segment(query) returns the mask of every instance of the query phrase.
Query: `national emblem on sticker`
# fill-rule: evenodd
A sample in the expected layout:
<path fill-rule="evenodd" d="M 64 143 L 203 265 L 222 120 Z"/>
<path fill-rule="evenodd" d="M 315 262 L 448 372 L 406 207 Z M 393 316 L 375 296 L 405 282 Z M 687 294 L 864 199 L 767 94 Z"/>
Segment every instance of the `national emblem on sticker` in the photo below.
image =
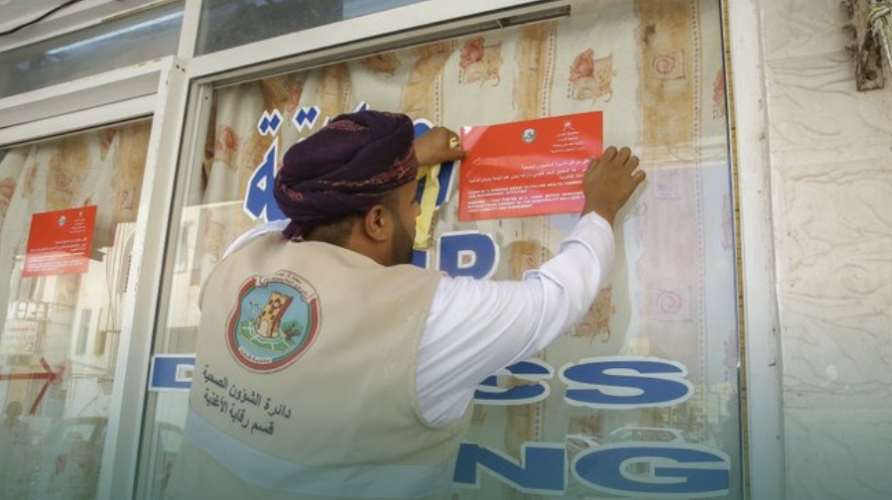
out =
<path fill-rule="evenodd" d="M 523 131 L 522 136 L 522 140 L 526 143 L 532 143 L 536 138 L 536 132 L 533 128 L 528 128 Z"/>
<path fill-rule="evenodd" d="M 320 317 L 319 297 L 311 284 L 298 275 L 285 271 L 281 271 L 271 276 L 250 278 L 241 288 L 227 330 L 227 343 L 231 353 L 240 364 L 253 371 L 268 372 L 280 370 L 296 360 L 309 348 L 319 329 Z"/>

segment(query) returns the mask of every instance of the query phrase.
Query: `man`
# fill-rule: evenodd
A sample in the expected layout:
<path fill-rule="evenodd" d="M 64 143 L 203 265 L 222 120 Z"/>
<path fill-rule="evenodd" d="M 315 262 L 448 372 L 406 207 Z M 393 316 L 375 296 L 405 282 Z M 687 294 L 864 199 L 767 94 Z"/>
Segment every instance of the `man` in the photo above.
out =
<path fill-rule="evenodd" d="M 645 177 L 631 151 L 611 148 L 584 173 L 584 214 L 557 256 L 519 282 L 494 282 L 451 278 L 409 265 L 414 235 L 418 163 L 432 164 L 463 157 L 453 132 L 437 127 L 413 144 L 413 123 L 406 116 L 369 111 L 340 117 L 287 152 L 275 184 L 277 203 L 291 221 L 257 230 L 238 241 L 206 282 L 197 350 L 198 355 L 183 448 L 168 494 L 175 500 L 206 498 L 225 499 L 438 498 L 448 492 L 458 446 L 467 430 L 475 387 L 488 376 L 539 351 L 583 317 L 609 271 L 613 256 L 612 219 Z"/>
<path fill-rule="evenodd" d="M 20 401 L 10 401 L 4 411 L 5 417 L 0 425 L 0 450 L 4 450 L 0 457 L 0 499 L 22 499 L 29 498 L 34 470 L 34 449 L 30 426 L 25 422 L 21 420 L 24 408 Z"/>

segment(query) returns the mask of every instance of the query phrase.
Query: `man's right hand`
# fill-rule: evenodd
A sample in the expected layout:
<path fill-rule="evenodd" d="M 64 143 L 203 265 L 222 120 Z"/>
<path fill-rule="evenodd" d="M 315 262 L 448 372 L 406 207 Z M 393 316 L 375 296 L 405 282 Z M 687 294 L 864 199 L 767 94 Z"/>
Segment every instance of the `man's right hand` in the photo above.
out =
<path fill-rule="evenodd" d="M 583 215 L 593 211 L 613 225 L 616 214 L 619 210 L 628 200 L 637 187 L 645 180 L 646 174 L 642 171 L 635 171 L 639 164 L 639 158 L 634 156 L 629 148 L 625 147 L 618 151 L 615 147 L 609 147 L 600 158 L 593 158 L 584 174 L 583 189 L 585 200 Z"/>
<path fill-rule="evenodd" d="M 420 166 L 429 166 L 455 160 L 460 160 L 464 158 L 466 153 L 460 146 L 459 135 L 451 130 L 441 126 L 437 126 L 432 128 L 423 135 L 414 141 L 415 152 Z"/>

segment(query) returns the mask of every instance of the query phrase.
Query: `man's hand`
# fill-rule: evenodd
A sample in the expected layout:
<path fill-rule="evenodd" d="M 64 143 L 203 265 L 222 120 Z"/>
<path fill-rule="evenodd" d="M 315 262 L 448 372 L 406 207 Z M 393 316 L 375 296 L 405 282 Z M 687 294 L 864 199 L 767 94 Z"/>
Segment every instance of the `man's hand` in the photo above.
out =
<path fill-rule="evenodd" d="M 463 159 L 465 156 L 465 151 L 460 147 L 458 134 L 444 127 L 437 126 L 431 129 L 419 138 L 415 140 L 414 145 L 417 158 L 420 166 L 428 166 L 450 161 Z"/>
<path fill-rule="evenodd" d="M 635 170 L 639 164 L 639 159 L 633 155 L 630 149 L 625 147 L 618 151 L 615 147 L 609 147 L 603 154 L 600 159 L 592 158 L 583 179 L 583 189 L 585 200 L 583 215 L 593 211 L 604 218 L 612 225 L 617 212 L 628 200 L 639 184 L 643 182 L 646 176 L 644 172 Z"/>

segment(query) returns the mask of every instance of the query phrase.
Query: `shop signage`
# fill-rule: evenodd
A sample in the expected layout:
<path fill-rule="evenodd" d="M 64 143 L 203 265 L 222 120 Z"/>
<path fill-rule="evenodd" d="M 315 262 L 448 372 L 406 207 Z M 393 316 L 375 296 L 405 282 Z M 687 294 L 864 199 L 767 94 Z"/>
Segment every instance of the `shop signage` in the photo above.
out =
<path fill-rule="evenodd" d="M 149 390 L 157 392 L 178 391 L 188 391 L 191 387 L 195 363 L 195 354 L 189 354 L 184 355 L 174 354 L 158 354 L 153 357 L 152 361 L 150 377 Z"/>
<path fill-rule="evenodd" d="M 580 188 L 583 176 L 592 157 L 602 154 L 602 113 L 598 111 L 484 126 L 464 127 L 462 131 L 462 144 L 468 152 L 461 169 L 459 212 L 459 219 L 465 221 L 580 212 L 585 201 Z"/>
<path fill-rule="evenodd" d="M 81 273 L 86 272 L 89 266 L 89 257 L 92 246 L 97 208 L 95 205 L 85 207 L 33 214 L 25 257 L 23 277 L 32 277 Z"/>

